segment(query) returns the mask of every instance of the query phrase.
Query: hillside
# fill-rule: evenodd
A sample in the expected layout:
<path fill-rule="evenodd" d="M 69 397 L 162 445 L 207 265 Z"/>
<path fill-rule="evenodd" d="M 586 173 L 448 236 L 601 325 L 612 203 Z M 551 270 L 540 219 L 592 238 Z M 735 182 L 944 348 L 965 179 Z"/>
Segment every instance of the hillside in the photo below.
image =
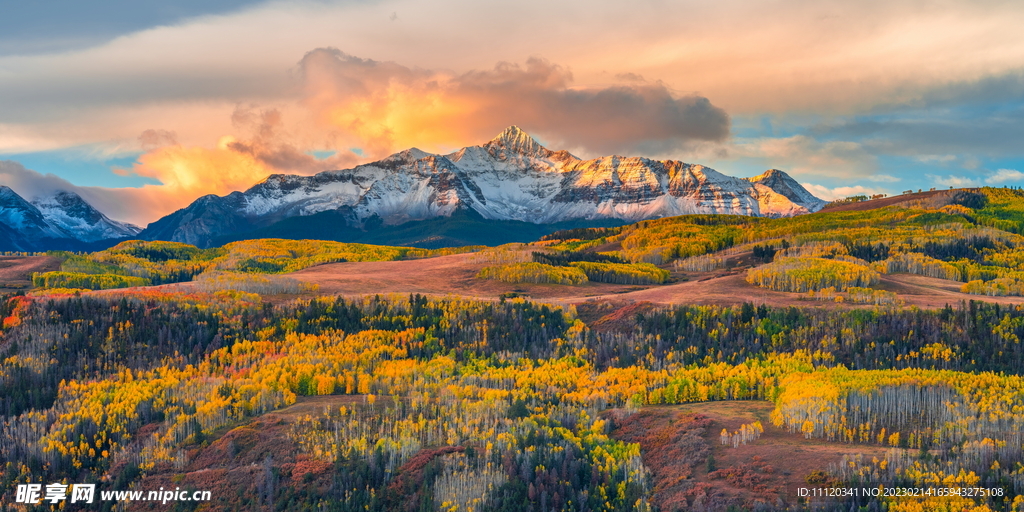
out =
<path fill-rule="evenodd" d="M 945 191 L 930 193 L 878 209 L 831 210 L 790 219 L 759 219 L 724 216 L 689 216 L 648 221 L 619 228 L 569 230 L 548 236 L 548 242 L 515 248 L 491 249 L 476 255 L 449 256 L 435 262 L 430 260 L 386 263 L 337 264 L 302 270 L 293 277 L 321 286 L 321 291 L 357 295 L 372 290 L 445 294 L 460 293 L 482 298 L 511 293 L 575 304 L 583 300 L 646 301 L 663 304 L 679 303 L 733 305 L 751 302 L 782 306 L 869 308 L 881 304 L 937 308 L 973 300 L 1019 305 L 1024 287 L 1020 253 L 1024 240 L 1018 235 L 1024 199 L 1017 191 L 988 188 L 984 194 L 968 191 Z M 533 252 L 558 255 L 566 261 L 584 258 L 613 258 L 625 262 L 652 262 L 670 271 L 669 282 L 657 285 L 630 286 L 591 282 L 574 285 L 544 285 L 527 282 L 505 283 L 475 279 L 476 274 L 493 263 L 537 260 Z M 851 295 L 842 272 L 861 272 L 870 282 L 849 285 L 856 289 Z M 817 265 L 813 273 L 798 266 Z"/>
<path fill-rule="evenodd" d="M 930 199 L 934 197 L 941 197 L 949 194 L 949 191 L 941 190 L 929 190 L 931 191 L 912 192 L 894 196 L 846 203 L 828 204 L 819 211 L 828 212 L 851 211 L 862 211 L 876 209 L 901 204 L 912 203 L 916 201 L 922 201 Z"/>
<path fill-rule="evenodd" d="M 1008 468 L 1024 460 L 1020 447 L 984 453 L 985 444 L 1007 439 L 995 427 L 1019 430 L 1024 354 L 1015 340 L 1024 335 L 1024 314 L 1019 309 L 974 304 L 965 309 L 837 311 L 759 306 L 646 308 L 633 314 L 634 329 L 593 331 L 571 311 L 517 299 L 499 302 L 411 295 L 268 302 L 255 293 L 225 290 L 182 294 L 136 289 L 110 295 L 52 300 L 8 299 L 3 306 L 3 347 L 9 355 L 0 365 L 0 402 L 4 489 L 35 479 L 71 478 L 98 481 L 101 489 L 156 489 L 170 485 L 215 493 L 206 509 L 267 508 L 294 510 L 328 502 L 343 510 L 427 510 L 484 503 L 492 510 L 631 510 L 661 503 L 703 503 L 711 511 L 758 502 L 778 511 L 800 501 L 791 488 L 800 482 L 847 482 L 860 473 L 881 482 L 914 477 L 923 468 L 942 478 L 964 471 L 964 486 L 1017 486 L 1021 476 L 985 471 L 996 462 Z M 682 466 L 665 464 L 662 435 L 687 437 L 673 460 L 689 460 L 692 483 L 675 479 Z M 737 449 L 715 446 L 716 432 L 724 428 L 731 437 L 746 432 Z M 1005 500 L 957 498 L 953 505 L 980 504 L 998 509 Z M 705 407 L 688 406 L 666 416 L 665 405 L 722 401 Z M 900 501 L 874 499 L 861 504 L 894 508 Z M 128 508 L 150 510 L 152 503 L 136 502 Z M 51 359 L 33 360 L 36 353 L 53 353 Z M 907 421 L 900 409 L 923 421 Z M 68 335 L 52 336 L 54 324 Z"/>

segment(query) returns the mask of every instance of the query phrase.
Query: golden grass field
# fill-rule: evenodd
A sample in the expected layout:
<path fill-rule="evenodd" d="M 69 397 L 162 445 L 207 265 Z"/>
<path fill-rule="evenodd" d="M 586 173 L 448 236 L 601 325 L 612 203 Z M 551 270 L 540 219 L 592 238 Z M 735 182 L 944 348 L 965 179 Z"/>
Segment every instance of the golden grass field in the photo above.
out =
<path fill-rule="evenodd" d="M 529 284 L 513 284 L 477 279 L 475 274 L 488 263 L 474 262 L 472 253 L 417 260 L 381 262 L 351 262 L 320 265 L 290 274 L 294 278 L 319 285 L 320 293 L 350 296 L 379 293 L 416 293 L 441 295 L 454 294 L 470 297 L 492 299 L 511 292 L 536 299 L 556 303 L 577 303 L 591 300 L 629 303 L 731 305 L 749 302 L 774 306 L 865 308 L 871 305 L 814 301 L 806 300 L 804 294 L 774 291 L 754 286 L 745 281 L 745 268 L 700 273 L 694 272 L 673 272 L 676 283 L 640 286 L 594 283 L 579 285 Z M 908 274 L 884 275 L 878 288 L 898 293 L 908 307 L 939 308 L 970 300 L 1009 304 L 1024 304 L 1024 297 L 991 297 L 961 293 L 959 289 L 962 283 Z M 746 260 L 742 254 L 733 258 L 738 261 Z"/>

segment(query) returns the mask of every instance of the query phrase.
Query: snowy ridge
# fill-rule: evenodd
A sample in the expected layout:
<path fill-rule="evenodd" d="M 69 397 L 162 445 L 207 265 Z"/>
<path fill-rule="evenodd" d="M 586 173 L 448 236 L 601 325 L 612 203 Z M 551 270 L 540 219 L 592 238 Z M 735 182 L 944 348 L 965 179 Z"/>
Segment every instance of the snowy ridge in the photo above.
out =
<path fill-rule="evenodd" d="M 3 239 L 1 250 L 31 251 L 48 249 L 54 247 L 75 248 L 77 243 L 132 237 L 142 230 L 133 225 L 112 220 L 94 208 L 75 193 L 60 190 L 53 195 L 35 199 L 31 202 L 27 201 L 9 187 L 0 186 L 0 226 L 7 235 Z"/>
<path fill-rule="evenodd" d="M 359 228 L 371 218 L 390 225 L 448 215 L 461 208 L 473 209 L 485 219 L 551 223 L 569 220 L 614 218 L 629 221 L 693 213 L 728 214 L 781 217 L 813 212 L 825 205 L 782 171 L 772 170 L 752 179 L 733 178 L 701 165 L 634 157 L 609 156 L 585 161 L 565 151 L 551 151 L 514 125 L 485 144 L 464 148 L 446 155 L 436 155 L 414 148 L 351 169 L 323 172 L 313 176 L 273 175 L 246 191 L 219 198 L 212 195 L 151 225 L 140 236 L 149 239 L 164 239 L 203 244 L 215 236 L 238 232 L 239 226 L 262 227 L 289 217 L 310 215 L 329 210 L 343 212 L 351 225 Z"/>
<path fill-rule="evenodd" d="M 69 237 L 82 241 L 90 242 L 106 239 L 131 237 L 139 233 L 142 229 L 131 224 L 112 220 L 97 210 L 75 193 L 64 191 L 59 191 L 54 196 L 33 199 L 32 203 L 49 223 L 57 227 Z"/>
<path fill-rule="evenodd" d="M 66 238 L 68 234 L 55 225 L 48 222 L 40 210 L 24 199 L 8 186 L 0 186 L 0 223 L 26 240 L 37 240 L 47 238 Z"/>
<path fill-rule="evenodd" d="M 798 204 L 813 211 L 821 209 L 827 202 L 820 199 L 812 195 L 797 182 L 781 170 L 775 169 L 770 169 L 760 175 L 750 178 L 746 178 L 746 180 L 756 185 L 761 185 L 766 187 L 772 191 L 783 196 L 795 204 Z"/>

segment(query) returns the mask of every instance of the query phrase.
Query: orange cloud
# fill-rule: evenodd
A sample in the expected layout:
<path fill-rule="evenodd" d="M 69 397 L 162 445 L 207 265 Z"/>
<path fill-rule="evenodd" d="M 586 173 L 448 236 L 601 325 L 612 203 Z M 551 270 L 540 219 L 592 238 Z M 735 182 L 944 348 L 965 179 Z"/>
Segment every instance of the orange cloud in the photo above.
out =
<path fill-rule="evenodd" d="M 459 74 L 406 67 L 398 64 L 357 58 L 332 49 L 318 49 L 308 53 L 300 63 L 302 94 L 297 103 L 276 108 L 237 107 L 230 117 L 236 135 L 223 135 L 215 147 L 181 145 L 175 132 L 147 128 L 139 138 L 139 146 L 147 150 L 129 170 L 116 170 L 154 179 L 160 183 L 139 188 L 86 191 L 114 217 L 143 224 L 184 207 L 203 195 L 245 190 L 274 173 L 311 174 L 325 170 L 346 168 L 414 146 L 441 153 L 484 142 L 514 123 L 534 133 L 551 146 L 603 154 L 616 153 L 648 154 L 666 150 L 678 150 L 694 142 L 723 140 L 729 134 L 729 117 L 702 96 L 675 97 L 664 85 L 632 77 L 628 85 L 591 89 L 574 89 L 570 70 L 538 58 L 528 60 L 524 66 L 499 62 L 493 69 Z M 317 160 L 309 150 L 334 149 L 334 157 Z M 360 148 L 362 155 L 357 155 L 348 148 Z"/>
<path fill-rule="evenodd" d="M 235 190 L 245 190 L 275 171 L 252 155 L 230 149 L 233 139 L 226 136 L 216 148 L 188 147 L 175 144 L 156 148 L 142 155 L 131 169 L 114 169 L 114 173 L 139 175 L 160 181 L 159 185 L 149 184 L 136 188 L 79 187 L 51 176 L 46 179 L 40 174 L 18 166 L 17 184 L 31 195 L 45 195 L 57 190 L 75 191 L 101 211 L 115 219 L 134 223 L 141 226 L 188 205 L 199 197 L 209 194 L 223 195 Z"/>
<path fill-rule="evenodd" d="M 141 144 L 149 148 L 129 170 L 115 169 L 115 173 L 129 173 L 158 180 L 160 185 L 146 185 L 140 188 L 113 189 L 109 192 L 117 201 L 97 199 L 107 204 L 132 205 L 128 208 L 111 205 L 113 211 L 123 211 L 121 218 L 127 218 L 135 222 L 148 222 L 186 206 L 199 197 L 210 194 L 223 195 L 234 191 L 245 190 L 274 173 L 308 174 L 355 165 L 361 158 L 349 151 L 341 151 L 328 159 L 317 159 L 289 141 L 289 136 L 283 133 L 283 116 L 279 111 L 238 108 L 232 115 L 233 125 L 241 131 L 251 132 L 243 140 L 230 135 L 221 137 L 216 147 L 185 146 L 177 143 L 174 134 L 159 130 L 145 130 L 139 139 Z"/>
<path fill-rule="evenodd" d="M 158 179 L 166 188 L 199 193 L 211 193 L 250 185 L 254 179 L 261 179 L 271 172 L 261 162 L 249 155 L 228 150 L 226 146 L 234 141 L 230 138 L 224 138 L 217 149 L 175 146 L 164 147 L 143 155 L 133 169 L 135 174 Z"/>
<path fill-rule="evenodd" d="M 509 125 L 516 124 L 558 147 L 582 148 L 596 153 L 661 151 L 681 148 L 693 141 L 723 141 L 729 134 L 729 115 L 700 96 L 675 97 L 664 84 L 632 80 L 629 84 L 602 88 L 574 89 L 570 70 L 538 58 L 530 58 L 524 66 L 502 62 L 490 70 L 466 72 L 462 74 L 405 67 L 399 64 L 358 58 L 333 49 L 320 49 L 308 53 L 300 63 L 306 95 L 303 102 L 324 128 L 337 130 L 345 140 L 377 158 L 411 146 L 434 151 L 444 151 L 485 141 Z"/>

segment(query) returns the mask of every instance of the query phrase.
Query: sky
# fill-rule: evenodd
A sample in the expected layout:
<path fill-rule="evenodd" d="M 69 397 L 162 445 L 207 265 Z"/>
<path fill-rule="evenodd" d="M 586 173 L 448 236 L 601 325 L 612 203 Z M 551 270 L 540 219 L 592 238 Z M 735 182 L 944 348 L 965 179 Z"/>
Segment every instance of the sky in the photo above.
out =
<path fill-rule="evenodd" d="M 202 196 L 246 189 L 273 173 L 308 174 L 358 165 L 412 147 L 438 153 L 483 143 L 515 123 L 551 149 L 565 149 L 585 158 L 614 154 L 678 160 L 706 165 L 732 176 L 754 176 L 772 167 L 784 170 L 822 199 L 939 187 L 1024 185 L 1024 56 L 1024 4 L 1013 1 L 663 0 L 613 1 L 309 0 L 302 1 L 190 0 L 154 5 L 124 1 L 0 1 L 0 182 L 28 198 L 71 189 L 113 218 L 144 226 Z"/>

